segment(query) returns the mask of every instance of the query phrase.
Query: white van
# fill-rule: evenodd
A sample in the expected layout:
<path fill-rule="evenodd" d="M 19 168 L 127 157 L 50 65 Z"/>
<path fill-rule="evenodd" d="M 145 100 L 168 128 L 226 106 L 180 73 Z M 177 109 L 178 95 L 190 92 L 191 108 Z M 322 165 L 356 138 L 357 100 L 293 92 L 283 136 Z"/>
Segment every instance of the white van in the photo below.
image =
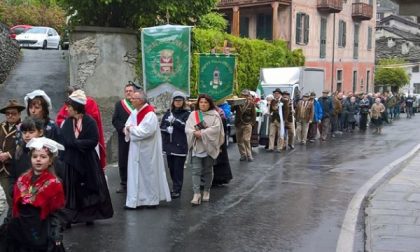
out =
<path fill-rule="evenodd" d="M 262 89 L 263 95 L 273 94 L 272 93 L 276 88 L 280 88 L 283 91 L 287 91 L 290 93 L 290 97 L 295 101 L 299 100 L 302 94 L 311 92 L 315 92 L 317 96 L 321 96 L 324 86 L 325 78 L 325 74 L 323 69 L 304 67 L 283 67 L 281 68 L 262 68 L 260 71 L 260 78 L 259 83 Z"/>

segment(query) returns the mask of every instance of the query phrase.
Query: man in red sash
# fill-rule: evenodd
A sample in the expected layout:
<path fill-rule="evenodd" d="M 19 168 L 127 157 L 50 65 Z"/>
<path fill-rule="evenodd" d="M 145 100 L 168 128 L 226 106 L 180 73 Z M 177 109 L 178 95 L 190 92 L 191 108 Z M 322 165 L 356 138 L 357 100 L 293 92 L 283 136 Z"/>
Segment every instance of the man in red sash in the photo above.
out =
<path fill-rule="evenodd" d="M 126 209 L 135 209 L 138 207 L 147 207 L 154 208 L 158 206 L 160 201 L 165 200 L 169 202 L 171 198 L 167 181 L 162 149 L 162 142 L 158 119 L 152 106 L 148 104 L 146 94 L 142 91 L 137 91 L 132 94 L 131 102 L 135 109 L 131 114 L 125 125 L 124 131 L 126 136 L 125 140 L 130 142 L 128 160 L 128 171 L 127 188 Z"/>
<path fill-rule="evenodd" d="M 125 193 L 127 186 L 127 164 L 129 149 L 129 142 L 124 141 L 125 135 L 123 131 L 126 122 L 131 113 L 135 110 L 131 103 L 130 99 L 135 90 L 135 84 L 130 83 L 125 86 L 124 91 L 124 99 L 116 102 L 114 112 L 112 118 L 112 123 L 117 132 L 118 136 L 118 161 L 120 180 L 120 188 L 115 192 L 120 193 Z"/>

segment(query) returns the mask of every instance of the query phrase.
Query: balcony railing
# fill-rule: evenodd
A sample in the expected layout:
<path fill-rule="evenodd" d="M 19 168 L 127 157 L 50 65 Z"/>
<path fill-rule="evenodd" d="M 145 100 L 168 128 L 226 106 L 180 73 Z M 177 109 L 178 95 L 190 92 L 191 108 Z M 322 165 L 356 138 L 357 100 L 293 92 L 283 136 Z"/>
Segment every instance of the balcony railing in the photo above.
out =
<path fill-rule="evenodd" d="M 334 13 L 338 13 L 342 11 L 343 7 L 343 1 L 341 0 L 318 0 L 317 3 L 317 9 L 321 12 Z"/>
<path fill-rule="evenodd" d="M 369 20 L 372 18 L 373 14 L 373 6 L 366 3 L 353 3 L 352 6 L 352 15 L 353 19 L 358 21 Z"/>
<path fill-rule="evenodd" d="M 221 0 L 218 5 L 219 8 L 234 7 L 232 6 L 246 7 L 253 6 L 266 5 L 270 4 L 274 1 L 272 0 Z M 280 4 L 291 5 L 289 4 L 293 1 L 291 0 L 280 0 L 278 1 Z"/>

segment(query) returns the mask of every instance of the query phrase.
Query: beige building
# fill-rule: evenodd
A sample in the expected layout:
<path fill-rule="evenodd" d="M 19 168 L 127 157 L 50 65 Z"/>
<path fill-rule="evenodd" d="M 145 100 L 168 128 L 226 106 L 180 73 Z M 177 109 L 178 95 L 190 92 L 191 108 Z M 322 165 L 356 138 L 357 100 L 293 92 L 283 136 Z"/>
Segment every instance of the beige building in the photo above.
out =
<path fill-rule="evenodd" d="M 306 58 L 305 66 L 324 68 L 326 82 L 323 87 L 334 91 L 338 90 L 348 92 L 369 92 L 373 91 L 374 54 L 375 50 L 374 35 L 376 5 L 375 0 L 284 0 L 277 1 L 256 0 L 221 0 L 218 6 L 219 11 L 225 15 L 229 22 L 229 29 L 233 35 L 270 40 L 281 39 L 287 41 L 290 49 L 302 49 Z"/>

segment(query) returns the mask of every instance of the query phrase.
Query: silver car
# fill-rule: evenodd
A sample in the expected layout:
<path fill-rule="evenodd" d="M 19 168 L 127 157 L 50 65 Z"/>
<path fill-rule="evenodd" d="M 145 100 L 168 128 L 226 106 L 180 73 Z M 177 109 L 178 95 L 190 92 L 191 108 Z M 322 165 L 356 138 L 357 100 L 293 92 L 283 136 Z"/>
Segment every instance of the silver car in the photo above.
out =
<path fill-rule="evenodd" d="M 60 44 L 60 36 L 55 29 L 48 27 L 34 27 L 23 33 L 16 36 L 16 41 L 19 43 L 20 47 L 27 48 L 57 49 L 58 51 Z"/>

